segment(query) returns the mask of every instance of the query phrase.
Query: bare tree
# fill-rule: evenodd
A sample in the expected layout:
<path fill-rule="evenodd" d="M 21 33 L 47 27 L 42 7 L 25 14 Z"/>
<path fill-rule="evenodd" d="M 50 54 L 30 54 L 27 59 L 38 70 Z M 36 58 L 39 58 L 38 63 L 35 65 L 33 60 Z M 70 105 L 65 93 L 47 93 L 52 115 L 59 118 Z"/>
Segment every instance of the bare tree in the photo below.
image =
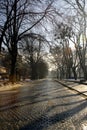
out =
<path fill-rule="evenodd" d="M 74 43 L 75 47 L 75 48 L 77 52 L 79 58 L 80 68 L 82 69 L 84 76 L 85 79 L 87 79 L 87 67 L 86 63 L 87 57 L 86 58 L 87 50 L 87 31 L 86 33 L 87 27 L 87 23 L 86 18 L 87 14 L 86 9 L 87 2 L 85 0 L 81 1 L 83 0 L 77 0 L 73 1 L 65 0 L 69 6 L 70 5 L 72 8 L 73 6 L 74 13 L 75 14 L 70 16 L 73 17 L 72 26 L 72 27 L 74 31 L 74 39 L 75 39 L 74 41 L 72 37 L 70 40 Z"/>
<path fill-rule="evenodd" d="M 62 48 L 62 61 L 61 59 L 62 63 L 62 67 L 63 65 L 62 72 L 63 74 L 64 72 L 66 76 L 65 77 L 67 78 L 71 78 L 71 71 L 73 63 L 72 56 L 72 51 L 69 45 L 69 40 L 72 35 L 72 28 L 68 26 L 69 25 L 62 23 L 60 23 L 56 25 L 55 32 L 55 37 L 57 38 L 55 38 L 58 42 L 59 46 L 60 44 Z M 57 57 L 58 59 L 60 58 L 58 57 Z"/>
<path fill-rule="evenodd" d="M 43 62 L 43 57 L 46 52 L 44 52 L 44 47 L 46 40 L 45 38 L 38 34 L 31 33 L 31 39 L 29 35 L 25 35 L 21 42 L 22 42 L 20 45 L 22 49 L 22 52 L 25 58 L 25 60 L 28 64 L 30 68 L 31 72 L 30 70 L 31 74 L 30 72 L 31 78 L 31 79 L 35 79 L 40 78 L 41 73 L 40 71 L 40 67 L 41 69 L 40 64 L 44 63 L 42 64 L 44 64 L 43 68 L 44 67 L 45 70 L 45 64 L 46 65 L 44 61 Z M 42 75 L 45 74 L 44 71 Z"/>
<path fill-rule="evenodd" d="M 63 70 L 62 57 L 63 59 L 62 46 L 58 45 L 54 46 L 55 47 L 51 46 L 50 48 L 50 52 L 52 57 L 49 57 L 51 62 L 51 64 L 55 65 L 56 71 L 57 69 L 57 73 L 56 77 L 59 78 L 63 78 L 64 76 L 64 72 L 63 74 L 64 71 Z M 62 71 L 62 72 L 61 73 L 61 71 Z"/>
<path fill-rule="evenodd" d="M 10 76 L 9 78 L 11 82 L 14 82 L 15 80 L 15 67 L 18 51 L 18 43 L 24 35 L 24 34 L 28 32 L 44 19 L 47 15 L 48 13 L 49 15 L 51 10 L 50 10 L 52 3 L 53 2 L 48 3 L 48 5 L 46 5 L 46 3 L 44 8 L 39 8 L 42 10 L 39 10 L 38 4 L 40 7 L 42 3 L 43 4 L 40 0 L 34 0 L 32 3 L 31 0 L 26 0 L 21 2 L 21 0 L 11 0 L 13 1 L 5 0 L 7 1 L 2 1 L 2 5 L 4 6 L 4 10 L 5 14 L 3 12 L 4 18 L 5 16 L 5 20 L 1 30 L 1 40 L 0 47 L 3 41 L 4 43 L 8 49 L 11 56 L 11 67 Z M 36 6 L 37 4 L 37 8 L 36 10 Z M 33 11 L 32 9 L 33 7 Z M 37 11 L 38 10 L 40 11 Z"/>

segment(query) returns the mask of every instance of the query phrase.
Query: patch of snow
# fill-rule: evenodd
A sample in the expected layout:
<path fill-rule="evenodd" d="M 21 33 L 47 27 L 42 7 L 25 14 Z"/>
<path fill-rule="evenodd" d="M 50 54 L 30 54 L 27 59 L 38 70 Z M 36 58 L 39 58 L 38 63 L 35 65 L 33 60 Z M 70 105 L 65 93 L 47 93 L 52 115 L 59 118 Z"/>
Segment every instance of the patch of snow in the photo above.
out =
<path fill-rule="evenodd" d="M 83 130 L 87 130 L 87 125 L 83 124 L 82 125 Z"/>
<path fill-rule="evenodd" d="M 10 83 L 5 85 L 3 84 L 1 84 L 0 91 L 12 90 L 13 89 L 19 88 L 22 84 L 21 83 L 17 83 L 13 84 Z"/>

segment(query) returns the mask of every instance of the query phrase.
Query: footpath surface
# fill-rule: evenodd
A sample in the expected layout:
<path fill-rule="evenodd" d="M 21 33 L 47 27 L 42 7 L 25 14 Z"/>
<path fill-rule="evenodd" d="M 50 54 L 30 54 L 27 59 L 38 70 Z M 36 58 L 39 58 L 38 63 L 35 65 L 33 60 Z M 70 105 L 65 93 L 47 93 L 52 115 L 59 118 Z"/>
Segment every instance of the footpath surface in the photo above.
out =
<path fill-rule="evenodd" d="M 87 99 L 87 83 L 85 82 L 81 83 L 78 81 L 76 81 L 72 80 L 74 81 L 64 80 L 55 80 L 58 82 L 68 88 L 72 90 L 77 92 L 77 93 L 82 95 L 83 96 Z"/>

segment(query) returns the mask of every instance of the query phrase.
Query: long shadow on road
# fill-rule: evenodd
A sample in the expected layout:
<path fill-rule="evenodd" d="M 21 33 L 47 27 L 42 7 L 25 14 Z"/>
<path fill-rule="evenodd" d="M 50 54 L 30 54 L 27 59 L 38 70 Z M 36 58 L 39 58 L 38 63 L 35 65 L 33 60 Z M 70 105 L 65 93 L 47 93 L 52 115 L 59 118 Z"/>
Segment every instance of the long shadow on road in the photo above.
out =
<path fill-rule="evenodd" d="M 36 118 L 32 121 L 28 122 L 27 124 L 20 128 L 20 130 L 43 130 L 43 128 L 47 129 L 48 127 L 53 125 L 59 122 L 62 122 L 78 113 L 83 110 L 87 107 L 87 100 L 86 102 L 83 98 L 83 100 L 78 100 L 67 103 L 65 102 L 61 103 L 53 104 L 52 105 L 47 107 L 40 116 Z M 22 106 L 27 106 L 32 105 L 32 106 L 37 104 L 37 105 L 41 103 L 44 104 L 45 100 L 46 102 L 51 100 L 53 101 L 59 99 L 57 100 L 69 98 L 72 99 L 74 97 L 78 98 L 78 95 L 76 93 L 70 94 L 72 93 L 66 93 L 65 95 L 65 91 L 68 90 L 60 87 L 62 86 L 58 87 L 54 86 L 54 88 L 52 85 L 47 88 L 46 85 L 42 88 L 42 87 L 38 85 L 37 87 L 33 88 L 30 90 L 25 89 L 20 95 L 21 96 L 17 95 L 17 97 L 18 97 L 15 102 L 17 103 L 9 106 L 9 104 L 5 106 L 5 105 L 0 106 L 0 112 L 6 111 L 6 110 L 18 108 L 19 112 Z M 60 107 L 58 106 L 62 107 L 60 106 L 67 106 L 68 108 L 68 110 L 63 111 L 50 116 L 49 117 L 48 113 L 56 110 L 54 109 Z M 83 120 L 86 119 L 87 119 L 87 116 L 85 116 L 84 115 Z M 73 105 L 73 108 L 72 108 L 68 106 Z M 63 94 L 59 94 L 62 92 L 64 91 L 64 93 Z M 81 121 L 83 119 L 78 119 Z M 21 102 L 21 106 L 19 105 Z M 25 115 L 28 116 L 29 118 L 29 115 Z M 79 103 L 79 105 L 76 104 Z M 27 91 L 27 95 L 26 94 Z M 38 107 L 37 109 L 39 109 Z M 31 114 L 33 114 L 32 112 Z M 14 98 L 14 95 L 13 96 Z M 28 102 L 25 102 L 26 101 Z"/>
<path fill-rule="evenodd" d="M 87 107 L 87 102 L 84 98 L 83 100 L 75 101 L 73 101 L 69 103 L 63 103 L 55 105 L 52 105 L 46 109 L 46 111 L 37 119 L 33 121 L 29 124 L 28 124 L 23 127 L 19 129 L 21 130 L 43 130 L 43 128 L 46 129 L 50 126 L 51 126 L 59 122 L 63 122 L 69 118 L 75 115 L 76 114 L 77 114 L 83 110 Z M 61 95 L 63 96 L 56 95 L 56 89 L 54 89 L 55 91 L 53 93 L 54 96 L 50 98 L 49 97 L 46 93 L 44 94 L 43 92 L 41 95 L 37 95 L 33 97 L 30 98 L 33 99 L 31 103 L 32 104 L 43 102 L 44 104 L 44 101 L 56 100 L 57 99 L 70 97 L 72 100 L 72 97 L 77 97 L 78 99 L 78 94 L 71 94 Z M 77 104 L 78 103 L 81 105 L 76 105 L 76 106 L 67 110 L 56 114 L 52 116 L 48 116 L 48 113 L 54 110 L 55 112 L 55 108 L 56 108 L 60 106 L 68 106 Z M 49 89 L 48 92 L 50 93 L 54 90 Z M 87 116 L 84 116 L 83 120 L 86 119 L 87 119 Z M 79 119 L 79 121 L 80 123 L 82 119 Z M 62 89 L 59 89 L 59 91 L 62 91 Z"/>
<path fill-rule="evenodd" d="M 12 93 L 12 95 L 10 95 L 10 100 L 8 100 L 8 102 L 4 105 L 0 105 L 0 111 L 5 111 L 5 110 L 14 108 L 18 107 L 19 108 L 23 106 L 29 105 L 33 105 L 39 103 L 43 103 L 41 102 L 45 103 L 43 102 L 48 101 L 58 99 L 70 97 L 70 98 L 74 97 L 78 97 L 78 95 L 76 94 L 69 94 L 61 96 L 59 95 L 58 97 L 57 92 L 59 92 L 64 91 L 62 90 L 60 91 L 60 88 L 59 91 L 57 90 L 59 89 L 53 89 L 51 90 L 49 89 L 47 94 L 43 92 L 44 93 L 41 93 L 43 90 L 40 92 L 37 91 L 36 93 L 36 90 L 32 90 L 29 92 L 29 95 L 26 95 L 26 91 L 24 92 L 23 93 L 24 96 L 20 96 L 17 100 L 17 95 Z M 50 92 L 52 95 L 53 96 L 49 96 Z M 67 105 L 69 104 L 64 104 L 66 105 Z M 62 105 L 63 105 L 63 104 L 59 104 Z M 35 93 L 33 92 L 35 91 Z M 52 92 L 53 91 L 55 92 Z M 25 102 L 26 101 L 28 102 Z"/>
<path fill-rule="evenodd" d="M 49 117 L 46 115 L 49 111 L 53 110 L 53 107 L 52 107 L 46 111 L 43 115 L 40 116 L 42 117 L 40 117 L 36 120 L 31 123 L 32 124 L 27 124 L 27 125 L 19 129 L 22 130 L 42 130 L 44 128 L 48 129 L 46 128 L 48 127 L 59 122 L 62 122 L 68 118 L 73 116 L 78 113 L 82 110 L 86 108 L 87 106 L 87 102 L 86 101 L 82 103 L 76 107 L 73 108 L 68 110 L 54 115 Z M 87 116 L 83 117 L 87 119 Z M 55 107 L 57 107 L 56 105 Z"/>

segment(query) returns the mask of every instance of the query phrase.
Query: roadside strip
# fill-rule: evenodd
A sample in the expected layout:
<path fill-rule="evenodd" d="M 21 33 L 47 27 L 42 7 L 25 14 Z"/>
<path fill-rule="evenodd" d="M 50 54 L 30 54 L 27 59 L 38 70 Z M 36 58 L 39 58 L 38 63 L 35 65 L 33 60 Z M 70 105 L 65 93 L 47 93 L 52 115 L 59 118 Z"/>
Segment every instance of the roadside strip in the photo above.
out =
<path fill-rule="evenodd" d="M 87 101 L 87 90 L 85 95 L 84 91 L 81 91 L 81 87 L 80 89 L 75 88 L 78 86 L 73 86 L 75 87 L 67 85 L 67 80 L 65 83 L 61 81 L 57 80 L 54 80 L 57 82 L 71 90 L 72 90 L 78 93 L 78 95 L 82 95 Z M 87 87 L 87 85 L 84 85 L 83 90 L 85 90 L 84 86 L 85 87 Z"/>

